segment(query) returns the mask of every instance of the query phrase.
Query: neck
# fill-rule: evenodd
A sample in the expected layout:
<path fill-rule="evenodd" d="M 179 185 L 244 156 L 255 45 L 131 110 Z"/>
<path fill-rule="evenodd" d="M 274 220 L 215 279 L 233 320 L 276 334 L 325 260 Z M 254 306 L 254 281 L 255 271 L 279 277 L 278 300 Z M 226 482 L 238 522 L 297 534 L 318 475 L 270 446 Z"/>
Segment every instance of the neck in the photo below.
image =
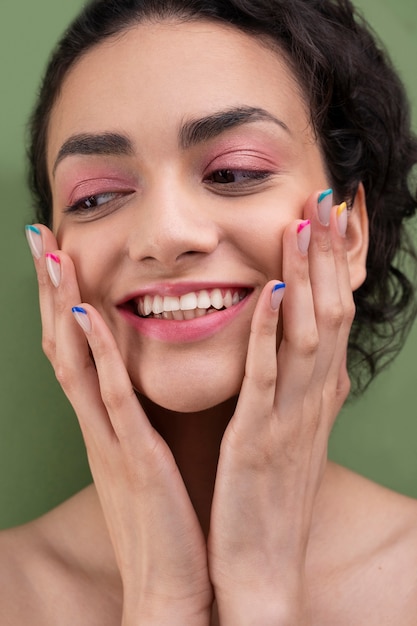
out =
<path fill-rule="evenodd" d="M 209 529 L 211 505 L 221 442 L 224 432 L 235 409 L 236 403 L 236 398 L 231 399 L 220 405 L 197 413 L 178 413 L 161 408 L 142 396 L 141 402 L 152 424 L 170 447 L 180 471 L 204 533 L 207 537 Z"/>

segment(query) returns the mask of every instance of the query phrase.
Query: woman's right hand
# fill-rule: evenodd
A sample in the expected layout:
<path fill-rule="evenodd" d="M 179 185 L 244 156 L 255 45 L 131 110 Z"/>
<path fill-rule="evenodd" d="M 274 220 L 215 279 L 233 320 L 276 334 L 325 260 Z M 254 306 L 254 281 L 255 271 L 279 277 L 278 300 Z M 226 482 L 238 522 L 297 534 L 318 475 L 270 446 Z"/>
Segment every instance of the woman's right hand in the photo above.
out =
<path fill-rule="evenodd" d="M 81 305 L 85 312 L 75 313 L 85 333 L 75 324 L 72 309 L 81 300 L 74 266 L 69 256 L 59 250 L 55 237 L 47 227 L 36 225 L 40 235 L 33 229 L 29 232 L 38 276 L 44 350 L 54 369 L 57 378 L 77 415 L 85 442 L 89 461 L 123 583 L 123 626 L 188 624 L 209 626 L 212 600 L 212 590 L 208 574 L 206 546 L 203 534 L 179 471 L 169 447 L 151 425 L 138 401 L 112 334 L 97 311 L 89 305 Z"/>

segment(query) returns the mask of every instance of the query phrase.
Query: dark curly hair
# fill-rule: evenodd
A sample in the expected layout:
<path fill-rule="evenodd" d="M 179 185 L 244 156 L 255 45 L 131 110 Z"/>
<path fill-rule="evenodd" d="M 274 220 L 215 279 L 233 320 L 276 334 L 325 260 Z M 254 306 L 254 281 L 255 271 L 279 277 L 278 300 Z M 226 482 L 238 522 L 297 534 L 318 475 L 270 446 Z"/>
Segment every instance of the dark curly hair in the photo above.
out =
<path fill-rule="evenodd" d="M 354 391 L 363 390 L 380 369 L 392 360 L 402 345 L 416 313 L 414 278 L 416 255 L 403 221 L 416 212 L 416 181 L 412 179 L 412 170 L 417 161 L 417 142 L 410 129 L 410 110 L 403 86 L 386 55 L 378 44 L 370 28 L 347 0 L 92 0 L 70 27 L 52 54 L 30 122 L 30 185 L 35 202 L 38 221 L 50 225 L 52 199 L 46 164 L 46 149 L 50 114 L 69 69 L 94 46 L 144 20 L 188 20 L 209 19 L 229 24 L 251 35 L 262 38 L 283 52 L 301 86 L 310 108 L 312 126 L 321 146 L 336 196 L 351 203 L 361 181 L 365 189 L 370 228 L 370 239 L 366 282 L 355 292 L 356 314 L 350 337 L 348 363 Z"/>

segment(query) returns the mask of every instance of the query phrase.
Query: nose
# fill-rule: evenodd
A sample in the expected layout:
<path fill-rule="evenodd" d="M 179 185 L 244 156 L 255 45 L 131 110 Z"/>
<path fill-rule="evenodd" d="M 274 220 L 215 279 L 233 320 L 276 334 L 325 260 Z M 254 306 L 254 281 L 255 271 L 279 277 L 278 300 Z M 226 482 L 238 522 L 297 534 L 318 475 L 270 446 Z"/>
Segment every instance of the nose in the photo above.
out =
<path fill-rule="evenodd" d="M 213 215 L 201 205 L 203 194 L 193 194 L 185 192 L 180 185 L 167 184 L 142 195 L 138 204 L 135 208 L 134 222 L 130 230 L 128 243 L 129 255 L 132 260 L 144 262 L 168 269 L 177 268 L 198 257 L 202 257 L 211 253 L 217 248 L 219 241 L 219 230 Z"/>

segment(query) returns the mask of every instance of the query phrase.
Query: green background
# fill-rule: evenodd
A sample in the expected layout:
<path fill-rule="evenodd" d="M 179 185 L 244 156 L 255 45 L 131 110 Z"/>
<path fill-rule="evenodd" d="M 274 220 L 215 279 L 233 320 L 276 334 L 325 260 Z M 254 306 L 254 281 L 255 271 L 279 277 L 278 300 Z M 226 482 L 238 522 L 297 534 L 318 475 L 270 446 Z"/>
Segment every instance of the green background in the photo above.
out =
<path fill-rule="evenodd" d="M 42 513 L 63 500 L 90 481 L 84 446 L 71 408 L 57 385 L 51 368 L 40 348 L 40 327 L 35 276 L 24 236 L 24 225 L 31 222 L 30 199 L 25 187 L 24 135 L 25 125 L 48 54 L 61 32 L 82 5 L 81 0 L 39 0 L 20 3 L 10 0 L 0 0 L 0 64 L 1 68 L 0 165 L 1 214 L 0 279 L 1 290 L 0 359 L 0 527 L 22 523 Z M 417 327 L 395 363 L 377 379 L 365 396 L 343 410 L 332 435 L 330 454 L 332 458 L 388 486 L 417 497 L 417 418 L 415 405 L 417 397 Z M 417 128 L 417 0 L 361 0 L 358 4 L 388 48 L 408 88 L 413 105 L 414 124 Z"/>

